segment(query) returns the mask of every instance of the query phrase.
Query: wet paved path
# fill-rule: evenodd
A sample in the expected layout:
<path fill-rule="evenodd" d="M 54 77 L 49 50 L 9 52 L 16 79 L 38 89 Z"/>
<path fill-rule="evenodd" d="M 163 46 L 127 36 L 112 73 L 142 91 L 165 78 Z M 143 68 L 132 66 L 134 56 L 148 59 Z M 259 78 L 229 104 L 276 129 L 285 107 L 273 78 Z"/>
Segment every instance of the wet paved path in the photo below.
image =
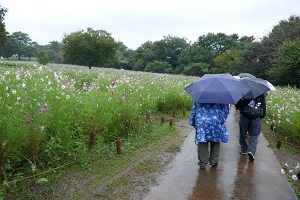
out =
<path fill-rule="evenodd" d="M 197 147 L 194 143 L 194 136 L 195 132 L 193 128 L 187 130 L 188 121 L 182 120 L 176 124 L 179 128 L 184 125 L 185 129 L 186 139 L 182 146 L 181 151 L 169 165 L 170 168 L 161 177 L 157 186 L 151 189 L 149 194 L 143 199 L 148 200 L 184 200 L 188 199 L 193 200 L 214 200 L 212 199 L 229 200 L 233 199 L 240 200 L 298 200 L 290 185 L 287 181 L 284 174 L 281 173 L 281 167 L 272 150 L 268 147 L 268 143 L 262 135 L 259 136 L 259 141 L 254 162 L 249 162 L 248 157 L 239 153 L 240 146 L 238 140 L 239 137 L 238 116 L 233 105 L 228 118 L 226 121 L 226 126 L 229 133 L 229 142 L 221 144 L 219 165 L 216 167 L 207 166 L 206 170 L 200 170 L 197 158 Z"/>

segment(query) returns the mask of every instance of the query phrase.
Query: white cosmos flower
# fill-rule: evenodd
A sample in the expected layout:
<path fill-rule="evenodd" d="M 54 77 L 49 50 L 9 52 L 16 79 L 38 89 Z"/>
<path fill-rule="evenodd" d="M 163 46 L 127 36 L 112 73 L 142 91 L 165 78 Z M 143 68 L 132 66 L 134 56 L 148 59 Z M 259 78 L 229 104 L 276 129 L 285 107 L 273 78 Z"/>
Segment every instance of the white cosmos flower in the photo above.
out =
<path fill-rule="evenodd" d="M 288 163 L 285 163 L 285 166 L 288 167 L 289 167 Z"/>
<path fill-rule="evenodd" d="M 283 169 L 281 169 L 281 173 L 284 174 L 285 174 L 285 170 Z"/>
<path fill-rule="evenodd" d="M 292 179 L 295 181 L 299 180 L 297 179 L 299 178 L 295 175 L 292 175 Z"/>

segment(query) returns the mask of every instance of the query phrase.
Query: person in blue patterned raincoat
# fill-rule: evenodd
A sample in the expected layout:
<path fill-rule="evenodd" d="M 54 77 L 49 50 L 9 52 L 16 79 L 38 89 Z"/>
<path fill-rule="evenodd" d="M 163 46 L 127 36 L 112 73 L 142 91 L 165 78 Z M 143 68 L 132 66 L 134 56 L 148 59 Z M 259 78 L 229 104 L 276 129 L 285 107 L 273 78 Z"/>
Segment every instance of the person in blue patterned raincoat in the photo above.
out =
<path fill-rule="evenodd" d="M 195 142 L 198 146 L 198 154 L 199 164 L 201 169 L 205 169 L 208 163 L 213 166 L 218 166 L 220 145 L 221 142 L 228 143 L 228 134 L 227 130 L 225 126 L 225 122 L 228 116 L 229 112 L 229 104 L 220 104 L 198 103 L 194 103 L 191 110 L 189 124 L 196 129 Z"/>

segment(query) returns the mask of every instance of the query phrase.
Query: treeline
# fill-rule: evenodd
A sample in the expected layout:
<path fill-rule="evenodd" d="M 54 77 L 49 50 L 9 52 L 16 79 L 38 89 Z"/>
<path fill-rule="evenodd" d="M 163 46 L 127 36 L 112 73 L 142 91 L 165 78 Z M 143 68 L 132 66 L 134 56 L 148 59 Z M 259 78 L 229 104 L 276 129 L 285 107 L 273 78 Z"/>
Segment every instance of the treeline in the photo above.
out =
<path fill-rule="evenodd" d="M 197 76 L 201 76 L 207 73 L 223 73 L 227 72 L 235 75 L 242 72 L 250 73 L 258 77 L 271 81 L 273 84 L 283 86 L 290 85 L 299 88 L 300 82 L 300 20 L 299 16 L 292 15 L 286 20 L 282 20 L 265 36 L 258 41 L 252 36 L 240 36 L 236 34 L 227 35 L 223 33 L 210 33 L 199 36 L 198 40 L 194 42 L 188 42 L 187 38 L 182 38 L 170 35 L 164 36 L 160 41 L 147 41 L 135 50 L 130 49 L 120 41 L 115 41 L 111 34 L 104 30 L 96 30 L 89 28 L 66 35 L 61 42 L 53 41 L 46 45 L 39 45 L 31 40 L 27 33 L 15 32 L 7 36 L 7 41 L 3 43 L 2 54 L 4 58 L 18 57 L 19 61 L 23 57 L 27 57 L 30 61 L 32 57 L 36 57 L 41 64 L 45 64 L 49 62 L 82 65 L 90 67 L 102 67 L 161 73 L 180 74 Z M 2 24 L 4 24 L 4 14 L 2 6 Z"/>

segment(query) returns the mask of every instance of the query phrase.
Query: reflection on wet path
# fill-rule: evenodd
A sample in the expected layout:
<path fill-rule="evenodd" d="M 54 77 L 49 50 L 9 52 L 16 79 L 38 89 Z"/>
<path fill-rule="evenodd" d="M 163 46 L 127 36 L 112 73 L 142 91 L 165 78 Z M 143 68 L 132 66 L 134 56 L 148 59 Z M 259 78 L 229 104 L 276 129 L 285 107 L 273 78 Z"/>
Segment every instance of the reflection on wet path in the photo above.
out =
<path fill-rule="evenodd" d="M 294 200 L 298 200 L 290 185 L 286 180 L 285 175 L 280 173 L 281 167 L 272 150 L 268 147 L 268 143 L 262 135 L 259 136 L 259 142 L 254 162 L 249 162 L 248 157 L 239 153 L 240 146 L 239 143 L 239 128 L 238 124 L 239 116 L 236 112 L 234 106 L 231 106 L 231 110 L 226 123 L 226 127 L 229 133 L 229 142 L 226 144 L 221 142 L 219 166 L 215 167 L 207 166 L 206 170 L 201 170 L 197 164 L 197 147 L 194 143 L 194 129 L 187 137 L 182 147 L 182 150 L 170 165 L 170 169 L 161 178 L 160 182 L 156 187 L 152 188 L 150 192 L 144 199 L 153 200 L 183 200 L 187 199 L 192 200 L 214 200 L 212 199 L 225 200 L 237 199 L 239 200 L 248 199 L 252 200 L 261 199 L 281 200 L 285 199 Z"/>

